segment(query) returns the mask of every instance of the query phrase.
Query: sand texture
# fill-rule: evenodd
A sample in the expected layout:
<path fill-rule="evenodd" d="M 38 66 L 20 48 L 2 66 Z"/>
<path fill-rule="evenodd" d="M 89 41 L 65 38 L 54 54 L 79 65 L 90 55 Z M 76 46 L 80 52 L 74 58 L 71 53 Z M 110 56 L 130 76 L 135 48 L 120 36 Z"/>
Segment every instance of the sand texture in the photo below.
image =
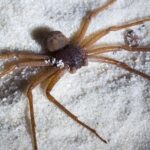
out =
<path fill-rule="evenodd" d="M 56 85 L 53 89 L 51 93 L 62 104 L 87 124 L 96 129 L 99 134 L 109 141 L 107 145 L 103 143 L 94 135 L 73 121 L 46 99 L 39 85 L 33 91 L 34 103 L 36 122 L 36 127 L 39 150 L 150 150 L 150 81 L 119 68 L 111 65 L 100 63 L 89 63 L 88 67 L 83 67 L 74 74 L 66 73 Z M 35 40 L 34 35 L 39 29 L 56 30 L 61 30 L 68 38 L 76 31 L 82 18 L 88 10 L 90 10 L 105 3 L 108 0 L 18 0 L 0 0 L 0 52 L 7 50 L 10 51 L 26 51 L 38 53 L 42 51 L 41 45 Z M 36 74 L 37 69 L 26 69 L 21 72 L 11 74 L 4 78 L 0 79 L 0 150 L 32 150 L 31 137 L 29 130 L 28 115 L 28 103 L 27 98 L 23 92 L 26 82 L 30 76 Z M 113 25 L 117 25 L 134 20 L 146 17 L 150 17 L 150 0 L 117 0 L 111 7 L 96 17 L 92 22 L 87 34 L 101 28 L 102 29 Z M 150 52 L 133 52 L 122 51 L 106 54 L 106 55 L 126 63 L 132 67 L 150 75 Z M 145 22 L 144 24 L 132 27 L 134 31 L 140 38 L 139 45 L 150 46 L 150 22 Z M 121 30 L 116 32 L 112 32 L 101 39 L 98 43 L 107 44 L 123 44 L 125 30 Z M 3 67 L 3 62 L 1 59 L 0 63 Z"/>

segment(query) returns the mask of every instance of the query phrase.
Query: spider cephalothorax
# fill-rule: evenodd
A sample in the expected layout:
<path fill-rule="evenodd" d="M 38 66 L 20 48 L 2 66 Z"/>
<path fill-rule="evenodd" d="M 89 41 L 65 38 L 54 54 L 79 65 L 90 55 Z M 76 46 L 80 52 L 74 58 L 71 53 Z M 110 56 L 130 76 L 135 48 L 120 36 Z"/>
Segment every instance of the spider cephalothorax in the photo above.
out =
<path fill-rule="evenodd" d="M 95 44 L 98 40 L 112 31 L 116 31 L 127 28 L 137 25 L 142 24 L 147 21 L 150 21 L 150 18 L 141 19 L 120 25 L 113 26 L 106 28 L 102 30 L 98 30 L 90 35 L 86 36 L 86 32 L 91 21 L 96 15 L 104 10 L 109 6 L 117 0 L 108 0 L 108 2 L 100 7 L 88 12 L 85 18 L 84 17 L 78 30 L 74 34 L 71 38 L 67 38 L 59 31 L 54 31 L 50 33 L 44 42 L 44 47 L 49 51 L 45 54 L 25 53 L 14 52 L 4 53 L 0 54 L 0 58 L 3 59 L 15 58 L 15 61 L 11 62 L 3 68 L 5 69 L 0 72 L 0 77 L 4 76 L 13 71 L 21 69 L 28 67 L 43 67 L 33 79 L 29 79 L 29 86 L 27 87 L 26 94 L 28 98 L 29 102 L 32 132 L 33 146 L 33 150 L 38 150 L 37 145 L 35 125 L 34 113 L 32 93 L 32 89 L 41 83 L 45 83 L 43 89 L 49 101 L 51 102 L 64 112 L 67 115 L 76 122 L 96 135 L 99 139 L 105 143 L 108 142 L 100 136 L 95 130 L 80 120 L 72 113 L 55 99 L 50 93 L 53 87 L 65 72 L 69 70 L 72 73 L 83 66 L 87 65 L 87 60 L 90 61 L 106 63 L 117 66 L 130 72 L 140 76 L 150 81 L 150 76 L 144 73 L 133 68 L 122 62 L 105 56 L 100 54 L 116 51 L 120 51 L 124 50 L 132 52 L 136 51 L 141 52 L 139 51 L 146 52 L 150 51 L 150 47 L 135 47 L 128 45 L 128 43 L 120 45 L 105 45 Z"/>
<path fill-rule="evenodd" d="M 87 65 L 87 59 L 86 52 L 78 46 L 70 44 L 68 45 L 67 45 L 63 48 L 58 51 L 52 52 L 51 55 L 52 56 L 55 58 L 57 59 L 55 60 L 63 60 L 61 61 L 65 64 L 63 65 L 66 66 L 69 70 L 71 73 L 76 72 L 74 71 L 82 67 L 83 66 Z"/>
<path fill-rule="evenodd" d="M 74 73 L 75 71 L 83 66 L 86 66 L 87 64 L 87 58 L 86 51 L 78 45 L 76 44 L 71 43 L 68 38 L 59 31 L 51 31 L 49 35 L 46 42 L 47 42 L 47 48 L 50 52 L 50 60 L 48 60 L 54 64 L 52 65 L 58 67 L 62 68 L 66 68 L 71 72 L 69 73 Z"/>

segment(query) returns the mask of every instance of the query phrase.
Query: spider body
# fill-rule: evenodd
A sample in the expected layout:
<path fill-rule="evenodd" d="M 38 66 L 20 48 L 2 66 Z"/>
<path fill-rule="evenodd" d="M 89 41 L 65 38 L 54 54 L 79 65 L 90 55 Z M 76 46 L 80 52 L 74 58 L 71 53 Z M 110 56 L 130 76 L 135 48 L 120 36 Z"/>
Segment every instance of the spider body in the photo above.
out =
<path fill-rule="evenodd" d="M 1 53 L 0 55 L 0 59 L 6 59 L 17 58 L 16 60 L 12 62 L 6 63 L 6 65 L 2 71 L 0 71 L 0 77 L 2 77 L 13 71 L 14 71 L 28 67 L 42 67 L 42 69 L 35 75 L 33 79 L 29 80 L 29 84 L 25 93 L 28 99 L 29 105 L 31 124 L 33 150 L 38 150 L 36 135 L 36 133 L 33 102 L 32 89 L 36 87 L 39 83 L 45 83 L 43 89 L 44 92 L 49 101 L 55 105 L 69 117 L 77 123 L 91 132 L 101 140 L 105 143 L 108 142 L 98 134 L 95 129 L 92 128 L 80 120 L 72 113 L 65 107 L 54 98 L 50 93 L 53 87 L 63 75 L 67 69 L 72 73 L 83 66 L 87 65 L 87 61 L 101 62 L 105 63 L 119 67 L 136 75 L 138 75 L 146 79 L 146 80 L 150 80 L 150 76 L 129 66 L 125 63 L 100 54 L 116 51 L 121 51 L 125 50 L 130 52 L 139 51 L 146 52 L 150 52 L 150 47 L 133 47 L 126 44 L 118 45 L 105 45 L 95 44 L 98 40 L 106 35 L 112 31 L 116 31 L 142 24 L 147 21 L 150 21 L 150 18 L 138 19 L 135 21 L 125 23 L 121 25 L 111 26 L 107 28 L 94 32 L 89 35 L 85 36 L 88 28 L 91 21 L 96 15 L 104 10 L 109 6 L 113 4 L 117 0 L 109 0 L 105 4 L 87 13 L 86 17 L 84 17 L 80 25 L 79 29 L 75 32 L 73 36 L 68 39 L 59 31 L 54 31 L 50 33 L 46 40 L 44 47 L 46 47 L 48 51 L 45 55 L 32 53 L 15 52 Z"/>
<path fill-rule="evenodd" d="M 69 44 L 62 48 L 58 50 L 51 53 L 50 52 L 50 56 L 51 56 L 55 58 L 57 59 L 55 60 L 62 60 L 63 64 L 64 62 L 64 67 L 68 68 L 68 69 L 70 73 L 74 73 L 75 71 L 83 66 L 86 66 L 87 64 L 87 58 L 86 51 L 79 46 L 71 44 L 70 42 Z"/>

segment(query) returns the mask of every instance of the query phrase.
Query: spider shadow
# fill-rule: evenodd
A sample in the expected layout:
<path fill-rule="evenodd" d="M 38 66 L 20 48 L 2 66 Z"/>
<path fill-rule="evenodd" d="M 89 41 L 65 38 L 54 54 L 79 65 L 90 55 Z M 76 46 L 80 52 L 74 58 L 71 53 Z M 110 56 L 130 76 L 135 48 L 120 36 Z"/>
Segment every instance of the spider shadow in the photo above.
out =
<path fill-rule="evenodd" d="M 22 92 L 23 94 L 24 92 L 27 87 L 27 79 L 24 78 L 21 72 L 23 71 L 19 70 L 18 72 L 14 72 L 13 75 L 7 75 L 9 76 L 0 82 L 0 105 L 10 105 L 18 102 Z M 41 49 L 41 53 L 47 53 L 48 49 L 47 51 L 46 44 L 46 40 L 49 35 L 49 34 L 52 30 L 52 29 L 46 26 L 35 27 L 31 32 L 31 36 L 33 40 L 34 40 L 40 45 Z M 5 54 L 10 52 L 9 48 L 5 48 L 0 51 L 0 54 Z M 28 77 L 33 74 L 31 73 L 35 70 L 33 69 L 28 69 L 23 73 L 26 74 L 31 74 L 29 75 L 27 75 Z M 17 53 L 25 52 L 30 53 L 29 50 L 21 50 L 13 49 L 13 51 L 15 51 Z M 8 61 L 7 61 L 3 64 L 7 63 L 6 64 L 10 62 Z M 32 54 L 34 53 L 32 52 L 31 52 Z M 4 100 L 7 99 L 7 101 Z M 29 71 L 30 73 L 27 72 Z"/>
<path fill-rule="evenodd" d="M 35 28 L 34 28 L 31 33 L 32 39 L 36 41 L 40 46 L 41 48 L 41 52 L 45 53 L 49 52 L 46 45 L 47 45 L 47 41 L 46 41 L 51 31 L 52 33 L 53 29 L 48 27 L 49 26 L 40 26 Z"/>
<path fill-rule="evenodd" d="M 21 95 L 24 94 L 25 96 L 25 92 L 28 86 L 28 79 L 33 76 L 34 76 L 35 69 L 29 69 L 31 68 L 27 69 L 26 69 L 23 71 L 19 70 L 21 71 L 14 72 L 14 73 L 9 75 L 2 79 L 2 81 L 0 83 L 0 104 L 1 106 L 5 106 L 12 105 L 19 102 L 20 100 Z"/>
<path fill-rule="evenodd" d="M 1 84 L 0 82 L 0 105 L 4 98 L 7 99 L 8 95 L 13 95 L 18 89 L 21 92 L 23 92 L 27 86 L 26 81 L 22 76 L 20 71 L 17 72 L 13 73 L 13 75 L 7 75 L 9 76 L 6 80 L 2 80 L 3 83 Z M 34 28 L 30 33 L 33 40 L 34 40 L 40 45 L 41 49 L 41 53 L 46 53 L 48 51 L 46 47 L 46 40 L 52 30 L 52 29 L 46 26 L 41 26 Z M 5 48 L 1 50 L 0 54 L 6 54 L 10 52 L 11 50 L 7 49 L 9 48 Z M 14 49 L 13 51 L 21 53 L 22 51 L 30 53 L 30 52 L 26 50 L 22 50 Z M 11 100 L 7 103 L 5 101 L 5 104 L 11 104 L 14 102 Z M 27 71 L 30 71 L 31 73 L 31 69 L 27 69 L 24 74 L 26 74 Z M 8 62 L 9 64 L 9 61 L 4 61 L 4 64 Z M 32 52 L 31 52 L 32 54 L 34 53 Z M 34 70 L 33 68 L 32 72 Z"/>
<path fill-rule="evenodd" d="M 13 73 L 13 75 L 10 74 L 5 78 L 0 81 L 0 106 L 7 106 L 15 104 L 19 102 L 21 97 L 22 93 L 25 94 L 25 92 L 28 86 L 28 82 L 29 78 L 34 76 L 35 68 L 31 69 L 29 68 L 24 71 L 20 70 L 16 72 Z M 40 45 L 41 49 L 41 53 L 48 53 L 48 51 L 46 47 L 46 40 L 52 30 L 52 29 L 46 26 L 43 26 L 35 28 L 31 31 L 31 36 L 33 40 L 34 40 Z M 30 120 L 28 117 L 28 107 L 26 107 L 24 111 L 25 113 L 26 130 L 30 135 L 31 137 L 32 133 L 29 125 L 30 124 Z M 11 52 L 10 51 L 9 48 L 5 48 L 1 50 L 0 54 L 7 53 Z M 24 52 L 31 53 L 27 50 L 22 50 L 12 49 L 17 53 L 21 53 L 22 51 Z M 8 61 L 7 61 L 3 64 L 7 63 L 6 64 L 10 62 Z M 34 53 L 32 52 L 31 52 L 32 54 Z M 37 70 L 36 70 L 37 72 L 39 71 Z"/>
<path fill-rule="evenodd" d="M 44 52 L 44 54 L 49 52 L 46 46 L 46 40 L 50 33 L 51 31 L 52 33 L 53 29 L 48 27 L 49 26 L 40 26 L 35 28 L 31 31 L 30 35 L 31 34 L 32 39 L 36 41 L 39 45 L 41 48 L 41 52 L 39 53 L 43 54 Z M 37 53 L 32 51 L 31 53 L 29 50 L 25 49 L 20 50 L 16 49 L 11 49 L 12 52 L 12 50 L 17 53 L 26 52 L 30 54 L 30 53 L 34 54 L 32 53 Z M 8 52 L 10 52 L 10 48 L 5 48 L 0 50 L 0 54 L 10 53 Z"/>

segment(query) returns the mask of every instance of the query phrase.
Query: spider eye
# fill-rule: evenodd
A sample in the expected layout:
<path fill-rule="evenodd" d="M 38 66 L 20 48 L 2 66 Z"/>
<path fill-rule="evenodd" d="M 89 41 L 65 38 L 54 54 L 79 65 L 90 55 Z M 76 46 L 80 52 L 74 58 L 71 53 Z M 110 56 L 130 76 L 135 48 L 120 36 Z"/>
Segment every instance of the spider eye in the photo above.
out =
<path fill-rule="evenodd" d="M 69 39 L 64 36 L 60 31 L 54 31 L 50 32 L 50 33 L 47 39 L 47 47 L 50 52 L 53 52 L 59 50 L 69 44 Z"/>

